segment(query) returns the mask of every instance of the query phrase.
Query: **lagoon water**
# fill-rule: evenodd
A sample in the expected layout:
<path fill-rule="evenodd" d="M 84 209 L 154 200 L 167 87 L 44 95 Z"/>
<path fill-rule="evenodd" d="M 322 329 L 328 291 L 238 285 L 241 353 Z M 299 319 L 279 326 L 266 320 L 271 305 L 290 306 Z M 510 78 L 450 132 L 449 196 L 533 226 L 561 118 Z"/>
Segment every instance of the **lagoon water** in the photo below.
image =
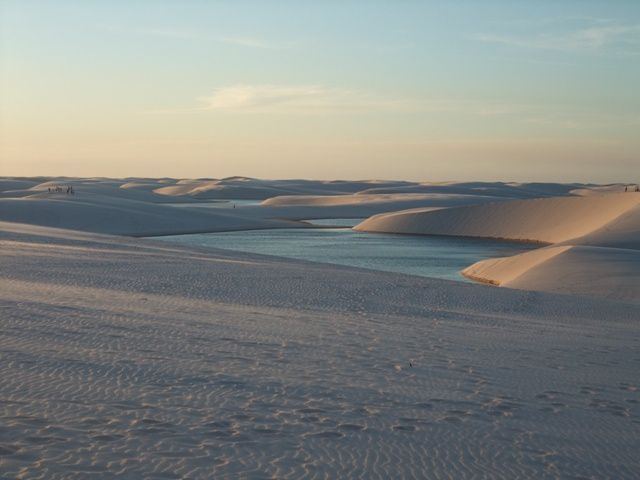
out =
<path fill-rule="evenodd" d="M 163 203 L 164 206 L 183 207 L 191 208 L 195 207 L 200 208 L 230 208 L 250 206 L 258 206 L 263 200 L 230 199 L 221 199 L 217 200 L 213 200 L 194 202 Z"/>
<path fill-rule="evenodd" d="M 161 239 L 192 245 L 196 245 L 320 262 L 453 280 L 467 281 L 459 272 L 476 261 L 488 258 L 512 255 L 539 247 L 534 245 L 488 240 L 452 237 L 422 236 L 355 232 L 349 228 L 310 228 L 306 229 L 281 229 L 166 236 Z M 360 221 L 349 219 L 333 219 L 320 221 L 311 221 L 309 223 L 352 226 Z"/>

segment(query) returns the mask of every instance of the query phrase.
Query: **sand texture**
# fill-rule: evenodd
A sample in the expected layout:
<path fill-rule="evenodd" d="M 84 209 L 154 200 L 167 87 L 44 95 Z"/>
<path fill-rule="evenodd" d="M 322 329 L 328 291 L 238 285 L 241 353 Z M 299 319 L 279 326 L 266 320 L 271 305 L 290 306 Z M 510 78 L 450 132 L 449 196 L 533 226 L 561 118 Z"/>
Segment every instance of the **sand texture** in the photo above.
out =
<path fill-rule="evenodd" d="M 88 478 L 497 478 L 636 478 L 640 467 L 640 410 L 638 305 L 562 295 L 504 289 L 214 250 L 5 222 L 0 224 L 0 470 L 3 478 L 83 479 Z"/>
<path fill-rule="evenodd" d="M 598 296 L 616 300 L 640 302 L 640 193 L 605 193 L 597 192 L 589 195 L 510 201 L 498 203 L 437 210 L 419 209 L 375 215 L 353 228 L 361 231 L 449 235 L 500 238 L 519 241 L 530 241 L 548 243 L 553 245 L 512 257 L 484 260 L 468 267 L 463 272 L 467 277 L 489 284 L 523 289 Z"/>
<path fill-rule="evenodd" d="M 619 193 L 613 194 L 578 197 L 557 197 L 514 201 L 468 206 L 437 211 L 423 211 L 416 209 L 411 211 L 382 214 L 366 220 L 354 228 L 361 231 L 420 234 L 452 235 L 508 239 L 512 240 L 556 243 L 582 236 L 603 227 L 625 213 L 640 205 L 640 195 L 633 193 Z"/>
<path fill-rule="evenodd" d="M 187 180 L 138 178 L 134 179 L 76 178 L 5 178 L 0 180 L 0 221 L 38 225 L 100 233 L 135 236 L 149 236 L 253 229 L 306 227 L 299 220 L 323 218 L 365 218 L 379 213 L 419 207 L 431 209 L 526 197 L 530 195 L 529 190 L 503 185 L 504 193 L 499 196 L 483 194 L 481 190 L 451 186 L 453 193 L 439 187 L 437 193 L 419 194 L 357 194 L 362 191 L 374 187 L 393 188 L 412 184 L 403 182 L 359 181 L 262 180 L 238 177 L 219 180 L 203 179 Z M 209 202 L 222 202 L 247 199 L 262 200 L 269 198 L 260 205 L 250 206 L 241 205 L 235 209 L 221 209 L 201 208 Z M 64 190 L 68 184 L 74 187 L 75 195 L 67 195 Z M 63 186 L 62 193 L 49 192 L 57 186 Z M 183 205 L 179 209 L 171 205 L 177 203 Z M 492 184 L 492 191 L 499 190 L 498 186 Z"/>

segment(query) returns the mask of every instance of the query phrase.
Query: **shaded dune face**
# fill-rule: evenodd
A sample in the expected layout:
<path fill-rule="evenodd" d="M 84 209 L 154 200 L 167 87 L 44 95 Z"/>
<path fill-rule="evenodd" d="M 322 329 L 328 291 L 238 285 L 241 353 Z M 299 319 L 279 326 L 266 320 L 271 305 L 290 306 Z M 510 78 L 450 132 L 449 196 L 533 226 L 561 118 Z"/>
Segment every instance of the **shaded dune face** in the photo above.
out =
<path fill-rule="evenodd" d="M 640 197 L 632 194 L 611 194 L 583 197 L 558 197 L 504 202 L 487 205 L 475 205 L 432 212 L 420 210 L 382 214 L 367 220 L 355 227 L 357 230 L 399 233 L 456 235 L 497 238 L 548 243 L 557 243 L 588 234 L 602 227 L 632 209 L 640 205 Z"/>
<path fill-rule="evenodd" d="M 283 195 L 330 195 L 353 194 L 374 185 L 394 187 L 407 182 L 355 181 L 322 181 L 300 180 L 263 180 L 244 177 L 230 177 L 220 180 L 179 182 L 175 185 L 161 187 L 154 191 L 159 194 L 172 196 L 181 195 L 186 195 L 201 199 L 253 199 L 262 200 Z"/>
<path fill-rule="evenodd" d="M 153 478 L 288 478 L 319 477 L 403 478 L 477 478 L 490 473 L 495 478 L 542 478 L 546 476 L 634 478 L 639 467 L 637 421 L 640 415 L 640 386 L 637 381 L 638 306 L 358 270 L 219 251 L 186 248 L 159 242 L 0 222 L 0 352 L 0 470 L 5 477 L 81 478 L 96 477 Z"/>
<path fill-rule="evenodd" d="M 550 291 L 602 297 L 612 300 L 640 303 L 640 279 L 637 272 L 640 264 L 640 250 L 585 246 L 578 245 L 572 246 L 563 245 L 544 248 L 539 251 L 536 259 L 532 252 L 513 257 L 479 262 L 465 269 L 463 273 L 471 278 L 475 278 L 481 281 L 488 279 L 493 283 L 498 285 L 529 290 Z"/>
<path fill-rule="evenodd" d="M 241 177 L 232 177 L 224 179 L 161 179 L 139 178 L 115 179 L 96 178 L 92 179 L 59 177 L 24 179 L 3 178 L 0 184 L 0 220 L 109 234 L 144 236 L 236 230 L 304 226 L 287 221 L 317 218 L 363 218 L 378 213 L 418 207 L 437 208 L 493 201 L 508 198 L 477 194 L 477 188 L 453 186 L 448 188 L 467 193 L 453 193 L 361 195 L 357 194 L 372 187 L 397 188 L 412 184 L 408 182 L 386 181 L 322 181 L 300 180 L 264 180 Z M 185 207 L 215 201 L 230 200 L 250 199 L 265 200 L 261 208 L 243 208 L 232 211 L 184 208 L 179 211 L 167 204 L 178 203 Z M 71 196 L 55 190 L 61 186 L 73 185 L 75 194 Z M 512 186 L 504 191 L 514 192 Z"/>
<path fill-rule="evenodd" d="M 637 193 L 614 193 L 625 190 L 623 185 L 477 182 L 426 183 L 370 180 L 358 181 L 267 180 L 244 177 L 190 179 L 110 178 L 39 178 L 4 178 L 0 184 L 0 220 L 116 235 L 145 236 L 284 228 L 309 228 L 309 224 L 301 220 L 336 218 L 368 218 L 354 229 L 358 231 L 485 237 L 551 244 L 626 249 L 618 252 L 580 248 L 544 251 L 478 263 L 462 270 L 467 277 L 490 284 L 516 288 L 596 295 L 628 301 L 636 301 L 638 280 L 636 270 L 639 232 L 640 210 Z M 60 185 L 74 185 L 77 195 L 68 195 L 50 190 Z M 239 208 L 190 208 L 212 206 L 211 202 Z M 259 204 L 250 205 L 244 199 L 265 199 Z"/>
<path fill-rule="evenodd" d="M 545 248 L 511 257 L 483 260 L 463 270 L 463 274 L 479 282 L 514 288 L 600 296 L 616 300 L 640 302 L 640 193 L 626 193 L 594 194 L 577 197 L 557 197 L 452 208 L 435 211 L 419 210 L 381 214 L 366 220 L 354 228 L 360 231 L 452 235 L 499 238 L 521 241 L 530 241 L 553 244 Z"/>
<path fill-rule="evenodd" d="M 637 297 L 636 252 L 638 248 L 640 210 L 637 193 L 616 193 L 624 190 L 624 186 L 537 183 L 467 182 L 426 183 L 369 180 L 363 181 L 266 180 L 242 177 L 190 179 L 148 178 L 109 179 L 47 178 L 39 177 L 30 179 L 3 178 L 0 184 L 0 220 L 116 235 L 147 236 L 283 228 L 308 228 L 309 224 L 301 220 L 331 218 L 368 218 L 354 229 L 360 231 L 488 237 L 560 245 L 600 247 L 626 249 L 618 252 L 579 248 L 561 252 L 557 249 L 475 264 L 462 271 L 467 277 L 490 284 L 510 287 L 603 296 L 616 299 L 634 301 Z M 72 184 L 77 196 L 51 191 L 52 187 Z M 211 201 L 239 208 L 190 208 L 212 206 Z M 260 205 L 249 205 L 241 198 L 264 199 Z"/>

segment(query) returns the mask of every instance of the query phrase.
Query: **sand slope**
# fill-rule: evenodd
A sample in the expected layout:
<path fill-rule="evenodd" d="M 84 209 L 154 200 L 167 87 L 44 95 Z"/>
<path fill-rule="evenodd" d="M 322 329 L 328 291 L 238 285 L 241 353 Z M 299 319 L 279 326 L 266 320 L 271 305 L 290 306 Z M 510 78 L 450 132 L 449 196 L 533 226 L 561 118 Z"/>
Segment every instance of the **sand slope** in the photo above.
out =
<path fill-rule="evenodd" d="M 474 197 L 456 198 L 416 198 L 401 196 L 383 201 L 369 201 L 354 203 L 335 203 L 303 205 L 266 205 L 231 208 L 188 208 L 189 205 L 196 205 L 197 201 L 190 198 L 176 197 L 185 206 L 177 207 L 162 205 L 175 197 L 159 196 L 147 188 L 131 187 L 123 188 L 111 185 L 80 184 L 73 196 L 62 193 L 50 193 L 40 190 L 24 192 L 22 196 L 0 198 L 0 220 L 102 233 L 140 236 L 268 228 L 285 228 L 304 227 L 304 224 L 288 221 L 321 218 L 364 218 L 378 213 L 428 205 L 446 206 L 477 201 Z M 159 203 L 156 197 L 163 197 Z"/>
<path fill-rule="evenodd" d="M 536 198 L 549 196 L 572 195 L 574 191 L 589 192 L 593 186 L 580 184 L 534 183 L 496 182 L 442 182 L 440 183 L 422 183 L 409 185 L 388 187 L 375 187 L 358 193 L 363 194 L 417 193 L 439 193 L 503 197 L 514 198 Z M 625 190 L 620 184 L 609 187 L 618 191 Z"/>
<path fill-rule="evenodd" d="M 363 218 L 380 213 L 419 207 L 430 209 L 490 202 L 509 197 L 465 193 L 397 194 L 360 195 L 359 191 L 375 186 L 382 188 L 406 186 L 408 182 L 279 180 L 262 180 L 243 177 L 232 177 L 225 179 L 171 179 L 129 178 L 125 179 L 85 178 L 38 178 L 31 179 L 6 179 L 0 186 L 0 220 L 122 235 L 154 235 L 266 228 L 301 227 L 306 225 L 287 222 L 318 218 Z M 236 209 L 188 208 L 174 209 L 162 205 L 178 203 L 185 205 L 211 206 L 211 199 L 265 198 L 271 195 L 279 195 L 258 206 L 242 206 Z M 50 193 L 49 188 L 72 185 L 76 193 L 72 196 L 61 193 Z M 282 193 L 297 193 L 293 196 L 283 196 Z M 515 187 L 509 187 L 510 196 Z M 454 184 L 447 187 L 456 190 Z"/>
<path fill-rule="evenodd" d="M 636 478 L 640 468 L 638 426 L 640 403 L 637 354 L 639 306 L 429 279 L 213 250 L 188 248 L 159 242 L 0 222 L 0 473 L 5 478 L 83 479 L 88 478 L 459 478 Z"/>
<path fill-rule="evenodd" d="M 122 235 L 143 236 L 183 233 L 189 233 L 282 227 L 291 225 L 280 221 L 255 218 L 247 218 L 224 211 L 206 209 L 183 209 L 124 198 L 107 196 L 82 192 L 73 196 L 62 194 L 14 199 L 10 198 L 0 198 L 0 220 L 20 223 L 59 227 L 75 230 Z"/>
<path fill-rule="evenodd" d="M 397 202 L 411 202 L 428 204 L 435 207 L 440 206 L 447 206 L 477 204 L 502 200 L 502 198 L 482 195 L 444 194 L 426 194 L 412 193 L 390 194 L 359 194 L 352 195 L 324 195 L 320 196 L 312 195 L 276 196 L 263 201 L 260 205 L 267 206 L 294 206 L 292 205 L 321 206 L 352 205 Z"/>
<path fill-rule="evenodd" d="M 269 228 L 309 227 L 299 220 L 326 218 L 361 218 L 375 215 L 355 228 L 359 230 L 391 232 L 495 237 L 576 246 L 639 249 L 640 195 L 633 193 L 601 193 L 618 190 L 620 186 L 464 182 L 460 183 L 420 184 L 408 182 L 278 180 L 262 180 L 243 177 L 220 179 L 162 179 L 140 178 L 115 179 L 99 178 L 84 179 L 39 177 L 31 179 L 5 178 L 0 186 L 0 221 L 56 227 L 99 233 L 138 236 L 147 236 Z M 547 256 L 550 250 L 516 257 L 505 263 L 483 263 L 466 270 L 465 274 L 484 281 L 505 286 L 598 295 L 634 301 L 635 290 L 627 286 L 638 283 L 633 267 L 621 270 L 614 266 L 620 255 L 613 257 L 608 250 L 572 249 L 568 254 Z M 263 198 L 272 193 L 279 195 L 263 201 L 261 205 L 235 208 L 196 208 L 204 199 L 234 195 L 250 198 Z M 49 187 L 72 184 L 76 192 L 74 196 L 48 192 Z M 583 280 L 606 276 L 617 279 L 597 288 L 597 282 Z M 561 261 L 568 268 L 566 275 L 552 265 Z M 585 262 L 581 269 L 573 268 L 582 254 Z M 526 200 L 511 200 L 532 196 L 546 197 Z M 541 280 L 546 270 L 550 275 L 546 283 Z M 188 206 L 174 207 L 164 203 L 180 203 Z M 607 258 L 612 260 L 611 270 L 606 269 Z M 627 254 L 630 262 L 635 262 L 635 255 Z M 224 195 L 212 194 L 221 189 L 225 191 Z M 548 197 L 559 193 L 572 196 Z M 294 191 L 296 195 L 281 195 Z"/>
<path fill-rule="evenodd" d="M 318 195 L 351 194 L 373 186 L 394 186 L 404 185 L 409 182 L 387 181 L 323 181 L 301 180 L 266 180 L 243 177 L 231 177 L 218 180 L 185 181 L 172 185 L 156 189 L 156 193 L 172 196 L 189 196 L 200 199 L 257 199 L 261 200 L 280 195 Z"/>
<path fill-rule="evenodd" d="M 640 205 L 629 208 L 629 209 L 603 226 L 594 230 L 583 236 L 571 240 L 572 243 L 582 245 L 592 245 L 633 249 L 640 249 Z M 633 194 L 639 198 L 640 194 Z"/>
<path fill-rule="evenodd" d="M 615 193 L 586 195 L 579 197 L 561 197 L 507 202 L 485 205 L 454 208 L 435 211 L 413 210 L 375 216 L 356 226 L 355 230 L 424 234 L 458 235 L 551 243 L 552 246 L 507 258 L 485 260 L 469 267 L 462 272 L 469 277 L 483 282 L 506 287 L 599 296 L 622 301 L 640 302 L 640 193 Z"/>
<path fill-rule="evenodd" d="M 612 221 L 619 216 L 640 204 L 640 194 L 623 194 L 596 195 L 581 197 L 558 197 L 504 202 L 487 205 L 469 206 L 436 211 L 423 211 L 417 210 L 378 215 L 359 224 L 355 229 L 361 231 L 420 234 L 455 235 L 556 243 L 588 234 Z"/>
<path fill-rule="evenodd" d="M 477 280 L 513 288 L 591 295 L 617 300 L 640 303 L 640 275 L 638 271 L 640 264 L 640 250 L 600 247 L 576 246 L 552 246 L 507 258 L 484 260 L 464 269 L 464 274 Z"/>

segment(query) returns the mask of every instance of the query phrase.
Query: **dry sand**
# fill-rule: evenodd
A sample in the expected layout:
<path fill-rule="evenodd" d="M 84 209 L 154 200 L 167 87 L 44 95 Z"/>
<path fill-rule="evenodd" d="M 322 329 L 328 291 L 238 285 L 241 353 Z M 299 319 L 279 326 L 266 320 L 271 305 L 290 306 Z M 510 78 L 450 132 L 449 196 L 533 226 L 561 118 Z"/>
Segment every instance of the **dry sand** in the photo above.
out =
<path fill-rule="evenodd" d="M 342 206 L 384 203 L 393 203 L 395 207 L 400 202 L 429 202 L 430 206 L 436 207 L 440 206 L 445 207 L 460 205 L 478 204 L 503 200 L 499 197 L 480 195 L 474 195 L 443 193 L 430 194 L 410 193 L 384 194 L 367 194 L 359 193 L 347 195 L 316 195 L 312 196 L 306 195 L 278 196 L 263 201 L 260 205 L 267 206 Z"/>
<path fill-rule="evenodd" d="M 506 289 L 219 250 L 181 246 L 162 241 L 87 233 L 78 229 L 135 234 L 152 231 L 179 232 L 204 225 L 209 229 L 276 226 L 306 214 L 337 216 L 396 208 L 408 199 L 376 202 L 247 207 L 217 211 L 160 205 L 167 200 L 193 202 L 192 195 L 173 197 L 155 192 L 163 186 L 198 185 L 212 180 L 134 179 L 52 179 L 52 184 L 74 182 L 76 196 L 46 193 L 46 179 L 6 179 L 0 209 L 0 478 L 82 479 L 87 478 L 370 478 L 636 478 L 640 467 L 639 306 L 629 291 L 612 299 Z M 637 206 L 630 200 L 589 204 L 595 214 L 586 228 L 572 221 L 574 212 L 590 212 L 569 199 L 553 199 L 532 226 L 515 218 L 527 212 L 520 205 L 512 223 L 496 217 L 495 227 L 527 236 L 539 233 L 556 244 L 516 257 L 482 267 L 488 278 L 508 274 L 511 285 L 537 288 L 552 276 L 574 282 L 577 291 L 619 288 L 615 275 L 631 279 L 637 260 Z M 506 212 L 520 201 L 468 207 Z M 424 214 L 465 218 L 464 206 Z M 552 214 L 567 220 L 564 230 L 543 219 Z M 442 191 L 430 195 L 464 195 L 472 203 L 472 194 Z M 251 179 L 234 179 L 227 182 L 257 184 Z M 510 191 L 504 198 L 528 198 Z M 607 272 L 606 281 L 597 279 L 597 272 Z M 418 201 L 441 201 L 439 196 Z"/>
<path fill-rule="evenodd" d="M 467 236 L 553 243 L 560 242 L 588 234 L 604 226 L 626 212 L 640 205 L 640 195 L 632 193 L 605 194 L 580 197 L 559 197 L 503 202 L 486 205 L 475 205 L 436 211 L 417 210 L 377 215 L 356 226 L 357 231 Z"/>
<path fill-rule="evenodd" d="M 305 227 L 305 224 L 291 222 L 305 219 L 328 218 L 363 218 L 379 213 L 417 207 L 436 208 L 479 203 L 497 199 L 481 195 L 440 193 L 416 195 L 358 195 L 357 192 L 373 186 L 403 184 L 407 182 L 363 181 L 359 182 L 284 180 L 272 181 L 234 177 L 224 180 L 122 179 L 71 179 L 67 178 L 7 179 L 0 180 L 0 221 L 30 224 L 109 234 L 145 236 L 252 229 Z M 276 197 L 259 206 L 232 209 L 188 208 L 190 204 L 202 204 L 203 200 L 231 198 L 235 200 L 250 198 L 260 199 L 290 191 L 305 193 L 304 201 L 292 201 L 290 197 Z M 51 193 L 47 190 L 58 185 L 73 185 L 76 194 Z M 227 193 L 213 196 L 211 185 L 221 188 Z M 186 205 L 178 209 L 166 203 L 180 203 Z"/>
<path fill-rule="evenodd" d="M 4 223 L 0 225 L 0 308 L 2 312 L 0 383 L 0 470 L 5 478 L 338 478 L 635 478 L 640 467 L 638 425 L 640 410 L 638 306 L 391 274 L 222 251 L 187 248 L 155 242 Z"/>
<path fill-rule="evenodd" d="M 438 210 L 419 209 L 375 215 L 353 228 L 362 231 L 466 236 L 549 243 L 554 245 L 512 257 L 484 260 L 466 268 L 463 273 L 473 279 L 490 284 L 514 288 L 599 296 L 617 300 L 640 302 L 640 193 L 594 193 L 586 195 L 580 196 L 522 200 Z"/>

